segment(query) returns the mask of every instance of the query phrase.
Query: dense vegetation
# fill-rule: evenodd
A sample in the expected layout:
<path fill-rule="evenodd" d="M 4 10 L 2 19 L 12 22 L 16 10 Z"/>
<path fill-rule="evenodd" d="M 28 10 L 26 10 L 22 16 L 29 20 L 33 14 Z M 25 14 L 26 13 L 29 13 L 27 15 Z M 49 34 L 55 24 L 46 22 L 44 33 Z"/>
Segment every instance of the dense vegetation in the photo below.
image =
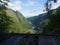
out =
<path fill-rule="evenodd" d="M 4 28 L 2 28 L 4 31 L 4 29 L 7 25 L 9 22 L 9 26 L 6 28 L 5 32 L 14 33 L 28 33 L 29 32 L 30 28 L 32 32 L 33 30 L 31 28 L 32 28 L 32 24 L 29 22 L 28 21 L 20 12 L 16 11 L 16 12 L 12 10 L 7 8 L 5 11 L 6 15 L 7 16 L 9 17 L 7 17 L 3 16 L 6 18 L 11 18 L 8 20 L 9 19 L 5 19 L 7 20 L 6 25 L 5 27 L 2 23 L 2 26 L 4 26 Z M 4 21 L 6 20 L 4 19 L 3 17 Z M 2 19 L 1 23 L 3 21 Z M 1 14 L 3 14 L 2 12 Z M 1 11 L 0 10 L 0 12 L 1 12 Z M 11 23 L 11 24 L 10 25 L 10 23 Z M 1 31 L 2 31 L 3 30 L 1 30 Z"/>
<path fill-rule="evenodd" d="M 28 21 L 24 18 L 22 14 L 18 12 L 15 12 L 9 9 L 6 10 L 7 15 L 11 17 L 11 21 L 12 19 L 13 21 L 12 25 L 10 25 L 9 32 L 22 33 L 26 33 L 29 29 L 30 27 L 27 26 L 30 25 Z"/>
<path fill-rule="evenodd" d="M 51 34 L 60 34 L 60 7 L 59 7 L 55 10 L 54 10 L 50 17 L 47 27 L 45 27 L 43 32 L 46 34 L 46 33 Z"/>
<path fill-rule="evenodd" d="M 32 22 L 32 23 L 35 28 L 34 28 L 37 32 L 47 34 L 56 34 L 60 33 L 60 25 L 59 27 L 60 23 L 60 7 L 59 7 L 55 9 L 50 11 L 51 12 L 50 17 L 49 19 L 49 15 L 48 17 L 47 13 L 41 14 L 38 16 L 28 18 L 28 20 Z"/>
<path fill-rule="evenodd" d="M 58 22 L 59 22 L 59 13 L 60 11 L 59 10 L 60 10 L 59 8 L 60 8 L 59 6 L 57 9 L 54 10 L 51 10 L 51 6 L 52 4 L 51 4 L 51 1 L 53 1 L 53 0 L 50 1 L 50 0 L 47 0 L 46 4 L 45 4 L 45 8 L 46 8 L 47 13 L 41 14 L 38 16 L 28 18 L 28 20 L 19 12 L 18 11 L 13 11 L 13 10 L 7 8 L 6 5 L 9 5 L 8 4 L 0 0 L 1 3 L 0 5 L 0 31 L 1 33 L 34 33 L 36 30 L 38 33 L 44 33 L 45 34 L 45 33 L 51 33 L 51 34 L 56 32 L 59 32 L 59 31 L 56 31 L 56 30 L 59 30 L 59 28 L 55 30 L 56 27 L 53 27 L 57 25 L 58 28 L 59 23 Z M 54 2 L 57 2 L 57 0 L 54 0 Z M 31 21 L 32 22 L 32 24 L 29 21 Z M 6 0 L 6 1 L 9 1 L 9 0 Z M 55 19 L 57 19 L 55 20 Z M 28 20 L 30 20 L 28 21 Z M 57 24 L 55 25 L 55 24 Z M 49 4 L 50 3 L 50 4 Z M 58 12 L 58 13 L 57 13 Z M 33 25 L 32 25 L 33 24 Z M 34 29 L 34 30 L 33 30 Z"/>
<path fill-rule="evenodd" d="M 8 4 L 0 0 L 0 33 L 4 33 L 6 31 L 7 33 L 7 28 L 9 28 L 9 25 L 12 24 L 12 20 L 10 20 L 10 17 L 6 15 L 5 9 L 6 10 L 7 9 L 6 6 Z M 2 3 L 2 4 L 1 5 L 1 3 Z"/>
<path fill-rule="evenodd" d="M 13 10 L 6 7 L 8 4 L 2 1 L 0 1 L 1 2 L 0 7 L 0 33 L 34 33 L 34 30 L 32 28 L 32 24 L 29 22 L 28 21 L 21 13 L 17 11 L 13 11 Z"/>
<path fill-rule="evenodd" d="M 35 30 L 39 33 L 41 33 L 43 29 L 43 26 L 44 28 L 47 24 L 48 16 L 45 12 L 44 14 L 40 14 L 37 16 L 32 17 L 28 18 L 27 18 L 30 22 L 31 20 L 32 25 L 33 23 L 34 29 Z"/>
<path fill-rule="evenodd" d="M 40 34 L 60 34 L 60 7 L 57 8 L 53 10 L 51 10 L 51 1 L 49 0 L 46 2 L 46 7 L 45 7 L 47 12 L 48 13 L 40 14 L 39 16 L 34 16 L 34 17 L 31 17 L 26 19 L 23 15 L 24 15 L 17 11 L 14 11 L 12 9 L 9 9 L 6 7 L 7 3 L 1 2 L 1 0 L 0 0 L 0 33 L 3 33 L 3 35 L 0 34 L 1 37 L 0 37 L 0 40 L 5 40 L 11 37 L 11 36 L 13 36 L 14 34 L 11 35 L 11 34 L 8 34 L 8 33 L 19 33 L 20 34 L 20 33 L 26 34 L 27 33 L 27 34 L 31 34 L 32 33 L 33 34 L 33 33 L 36 34 L 36 32 Z M 7 34 L 4 35 L 4 33 L 7 33 Z M 56 0 L 53 1 L 56 2 Z M 2 5 L 1 3 L 3 3 Z M 50 3 L 50 5 L 48 5 Z M 5 0 L 8 1 L 8 0 Z M 27 19 L 29 19 L 27 20 Z M 28 21 L 28 20 L 30 20 Z M 29 22 L 29 21 L 31 21 Z M 30 23 L 30 22 L 32 22 Z M 33 23 L 31 24 L 31 23 Z M 49 8 L 48 7 L 49 7 Z M 8 34 L 8 35 L 7 35 Z M 23 42 L 24 42 L 24 41 Z"/>

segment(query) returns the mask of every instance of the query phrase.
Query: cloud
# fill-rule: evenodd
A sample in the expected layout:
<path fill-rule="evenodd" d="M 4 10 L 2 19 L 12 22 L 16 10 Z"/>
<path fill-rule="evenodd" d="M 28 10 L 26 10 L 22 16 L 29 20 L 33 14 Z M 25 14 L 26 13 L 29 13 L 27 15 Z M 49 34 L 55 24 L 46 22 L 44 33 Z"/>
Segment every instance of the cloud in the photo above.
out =
<path fill-rule="evenodd" d="M 53 9 L 58 8 L 56 7 L 60 6 L 60 0 L 57 0 L 57 3 L 53 3 L 52 8 Z"/>
<path fill-rule="evenodd" d="M 45 3 L 43 2 L 45 1 L 41 2 L 43 1 L 39 2 L 38 0 L 37 1 L 33 0 L 28 0 L 24 2 L 25 1 L 19 0 L 11 0 L 11 2 L 7 3 L 10 5 L 8 7 L 16 11 L 16 10 L 22 12 L 26 18 L 27 16 L 30 17 L 28 16 L 33 16 L 37 15 L 41 13 L 45 13 L 41 10 L 43 10 L 43 7 Z M 54 9 L 58 7 L 59 5 L 60 7 L 60 0 L 58 0 L 58 2 L 57 3 L 53 3 L 52 5 L 52 9 Z"/>
<path fill-rule="evenodd" d="M 37 2 L 30 0 L 27 1 L 27 2 L 22 5 L 24 6 L 28 6 L 26 7 L 30 6 L 34 6 L 38 3 Z"/>
<path fill-rule="evenodd" d="M 30 6 L 35 6 L 36 2 L 30 1 L 29 1 L 26 3 Z"/>
<path fill-rule="evenodd" d="M 35 16 L 40 15 L 38 14 L 46 13 L 44 12 L 43 12 L 39 10 L 40 11 L 34 10 L 29 11 L 26 15 L 26 18 L 28 14 L 28 17 Z"/>
<path fill-rule="evenodd" d="M 20 0 L 16 0 L 16 1 L 8 3 L 8 7 L 16 11 L 20 11 L 22 8 L 22 4 L 21 6 L 22 2 Z"/>

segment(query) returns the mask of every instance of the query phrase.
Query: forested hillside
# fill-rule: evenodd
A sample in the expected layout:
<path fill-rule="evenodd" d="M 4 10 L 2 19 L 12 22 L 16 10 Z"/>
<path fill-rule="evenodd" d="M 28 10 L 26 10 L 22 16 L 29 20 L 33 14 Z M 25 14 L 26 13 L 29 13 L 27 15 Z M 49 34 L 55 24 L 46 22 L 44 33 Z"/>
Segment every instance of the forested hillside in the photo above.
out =
<path fill-rule="evenodd" d="M 56 30 L 60 30 L 60 25 L 59 27 L 60 23 L 59 20 L 60 22 L 60 17 L 59 19 L 60 15 L 59 17 L 60 13 L 60 7 L 59 7 L 55 9 L 50 11 L 51 12 L 50 19 L 49 18 L 48 16 L 50 16 L 46 14 L 48 13 L 40 14 L 40 15 L 28 18 L 27 18 L 30 22 L 31 20 L 32 25 L 33 23 L 34 28 L 37 32 L 42 33 L 43 32 L 44 33 L 53 33 L 49 31 L 49 30 L 54 31 L 52 32 L 56 33 L 60 32 Z M 58 27 L 58 28 L 57 29 L 57 27 Z M 51 28 L 52 29 L 50 29 L 50 28 Z M 48 32 L 47 31 L 48 29 Z M 45 31 L 46 32 L 44 32 L 44 31 Z"/>
<path fill-rule="evenodd" d="M 0 11 L 0 13 L 1 15 L 0 16 L 1 17 L 1 20 L 0 19 L 1 23 L 0 23 L 0 27 L 2 27 L 2 28 L 0 28 L 0 32 L 4 32 L 4 33 L 29 33 L 29 31 L 32 31 L 33 32 L 33 30 L 32 30 L 32 24 L 19 12 L 18 11 L 13 11 L 12 9 L 8 9 L 7 7 L 5 10 Z M 1 5 L 0 8 L 2 8 L 3 9 Z M 4 12 L 4 13 L 3 13 Z M 1 16 L 2 16 L 2 17 Z M 3 21 L 3 22 L 2 22 Z M 8 25 L 8 26 L 7 26 Z"/>
<path fill-rule="evenodd" d="M 8 16 L 10 16 L 12 21 L 13 21 L 12 25 L 10 25 L 10 27 L 8 31 L 11 32 L 21 33 L 25 33 L 28 32 L 29 28 L 31 28 L 31 25 L 21 13 L 16 11 L 16 12 L 13 11 L 9 9 L 7 9 L 6 12 Z M 29 25 L 30 25 L 30 26 L 29 27 Z"/>

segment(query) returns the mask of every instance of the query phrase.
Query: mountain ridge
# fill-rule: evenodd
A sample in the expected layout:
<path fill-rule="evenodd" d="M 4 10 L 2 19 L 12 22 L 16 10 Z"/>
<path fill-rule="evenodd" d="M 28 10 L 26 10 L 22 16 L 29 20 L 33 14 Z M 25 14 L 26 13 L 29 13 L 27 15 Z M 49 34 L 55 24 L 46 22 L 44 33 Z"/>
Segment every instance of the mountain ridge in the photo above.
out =
<path fill-rule="evenodd" d="M 44 27 L 46 27 L 48 25 L 49 17 L 47 14 L 48 13 L 45 13 L 41 14 L 37 15 L 39 16 L 35 16 L 28 18 L 27 18 L 33 25 L 34 26 L 34 30 L 36 30 L 36 31 L 41 33 Z M 58 7 L 57 8 L 50 11 L 52 16 L 52 14 L 56 14 L 55 13 L 58 8 L 60 8 L 60 7 Z"/>
<path fill-rule="evenodd" d="M 7 8 L 6 11 L 6 15 L 10 17 L 11 17 L 11 19 L 13 22 L 7 30 L 7 32 L 12 33 L 28 33 L 31 28 L 32 28 L 32 24 L 22 15 L 24 14 L 19 13 L 21 12 L 10 10 L 12 9 Z M 32 29 L 31 31 L 33 31 Z"/>

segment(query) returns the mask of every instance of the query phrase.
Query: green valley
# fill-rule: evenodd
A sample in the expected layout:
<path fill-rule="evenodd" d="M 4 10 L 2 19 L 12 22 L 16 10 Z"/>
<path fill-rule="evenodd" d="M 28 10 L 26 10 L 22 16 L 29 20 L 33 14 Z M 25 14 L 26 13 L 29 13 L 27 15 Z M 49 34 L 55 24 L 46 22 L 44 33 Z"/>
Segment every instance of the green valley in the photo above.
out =
<path fill-rule="evenodd" d="M 48 16 L 50 15 L 47 15 L 47 13 L 40 14 L 37 16 L 27 18 L 33 25 L 34 27 L 34 31 L 35 29 L 38 33 L 42 34 L 40 33 L 49 34 L 55 34 L 60 32 L 59 29 L 60 31 L 60 25 L 59 27 L 60 23 L 60 20 L 59 22 L 60 18 L 59 19 L 60 15 L 60 7 L 57 7 L 57 8 L 50 11 L 51 12 L 50 16 L 50 20 Z M 56 15 L 56 13 L 57 13 L 57 14 Z"/>
<path fill-rule="evenodd" d="M 12 21 L 12 25 L 11 23 L 8 28 L 7 27 L 6 31 L 3 32 L 7 33 L 29 33 L 30 29 L 32 31 L 34 30 L 30 28 L 32 28 L 32 25 L 20 12 L 16 11 L 11 10 L 13 9 L 8 9 L 8 7 L 5 11 L 7 16 L 9 16 L 11 21 Z M 0 10 L 0 12 L 1 12 L 1 11 Z M 33 33 L 34 33 L 34 32 L 33 31 Z"/>

